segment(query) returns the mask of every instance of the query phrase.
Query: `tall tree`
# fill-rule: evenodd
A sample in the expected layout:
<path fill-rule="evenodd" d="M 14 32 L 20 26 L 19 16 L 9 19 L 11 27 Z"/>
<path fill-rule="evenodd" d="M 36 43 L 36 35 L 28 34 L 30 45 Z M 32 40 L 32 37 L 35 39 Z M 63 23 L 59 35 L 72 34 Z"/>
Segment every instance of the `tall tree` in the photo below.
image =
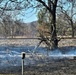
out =
<path fill-rule="evenodd" d="M 2 3 L 4 1 L 4 6 L 0 6 L 0 9 L 4 11 L 4 10 L 7 11 L 20 10 L 27 9 L 31 7 L 34 7 L 31 9 L 37 8 L 35 9 L 39 8 L 40 10 L 40 7 L 45 7 L 49 12 L 52 18 L 52 20 L 50 25 L 51 31 L 51 35 L 50 33 L 51 37 L 50 37 L 52 44 L 52 48 L 56 48 L 58 45 L 58 43 L 56 31 L 56 12 L 57 4 L 58 0 L 45 0 L 47 1 L 43 0 L 25 0 L 27 1 L 23 0 L 8 0 L 8 1 L 3 0 L 3 1 L 0 2 Z"/>
<path fill-rule="evenodd" d="M 43 6 L 48 10 L 50 14 L 52 19 L 50 20 L 52 20 L 50 24 L 50 28 L 51 32 L 50 31 L 51 35 L 50 33 L 51 36 L 50 38 L 51 40 L 50 39 L 51 43 L 52 48 L 57 48 L 58 44 L 58 41 L 56 31 L 56 12 L 57 4 L 58 0 L 50 0 L 46 1 L 49 3 L 47 4 L 42 0 L 36 0 L 41 3 L 42 3 Z"/>

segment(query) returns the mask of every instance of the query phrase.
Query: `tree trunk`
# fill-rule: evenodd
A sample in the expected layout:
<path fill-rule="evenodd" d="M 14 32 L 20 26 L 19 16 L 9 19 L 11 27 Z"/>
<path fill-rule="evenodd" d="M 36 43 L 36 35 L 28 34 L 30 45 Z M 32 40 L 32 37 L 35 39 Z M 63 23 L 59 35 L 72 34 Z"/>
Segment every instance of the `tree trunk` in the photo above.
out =
<path fill-rule="evenodd" d="M 56 31 L 56 14 L 54 12 L 53 14 L 52 17 L 53 15 L 52 19 L 51 32 L 52 33 L 51 36 L 51 42 L 52 40 L 51 45 L 52 45 L 51 48 L 53 49 L 58 47 L 58 41 Z"/>
<path fill-rule="evenodd" d="M 50 30 L 51 30 L 51 35 L 50 33 L 51 39 L 51 48 L 53 49 L 58 47 L 58 41 L 56 31 L 56 9 L 58 0 L 55 0 L 54 3 L 54 4 L 49 0 L 48 1 L 48 7 L 51 9 L 49 11 L 51 15 L 52 19 Z"/>
<path fill-rule="evenodd" d="M 74 38 L 74 30 L 73 21 L 71 19 L 71 23 L 72 31 L 72 38 Z"/>
<path fill-rule="evenodd" d="M 73 20 L 72 22 L 73 18 L 72 18 L 74 15 L 73 16 L 74 11 L 73 13 L 74 4 L 74 0 L 72 2 L 72 4 L 71 15 L 71 22 L 72 32 L 72 38 L 74 38 L 74 31 Z"/>
<path fill-rule="evenodd" d="M 58 47 L 58 42 L 59 40 L 57 39 L 57 34 L 56 34 L 56 8 L 57 8 L 57 2 L 58 2 L 58 0 L 48 0 L 48 6 L 46 5 L 43 0 L 37 0 L 43 4 L 43 6 L 45 6 L 46 8 L 49 12 L 51 14 L 51 17 L 52 17 L 52 21 L 51 21 L 52 23 L 50 23 L 50 32 L 52 33 L 50 35 L 51 37 L 50 37 L 50 43 L 49 43 L 49 40 L 44 38 L 44 36 L 42 36 L 44 40 L 45 39 L 45 43 L 49 46 L 50 45 L 50 46 L 53 49 Z M 51 43 L 51 44 L 50 44 Z"/>
<path fill-rule="evenodd" d="M 12 27 L 11 30 L 11 38 L 13 38 L 12 33 Z"/>

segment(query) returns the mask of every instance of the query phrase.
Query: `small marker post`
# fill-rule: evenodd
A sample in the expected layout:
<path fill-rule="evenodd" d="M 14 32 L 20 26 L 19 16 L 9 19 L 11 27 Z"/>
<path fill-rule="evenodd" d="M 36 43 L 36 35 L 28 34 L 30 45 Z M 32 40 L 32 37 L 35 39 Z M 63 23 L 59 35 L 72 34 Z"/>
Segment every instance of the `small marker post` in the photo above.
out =
<path fill-rule="evenodd" d="M 24 64 L 25 52 L 23 52 L 21 53 L 22 57 L 22 75 L 24 75 Z"/>

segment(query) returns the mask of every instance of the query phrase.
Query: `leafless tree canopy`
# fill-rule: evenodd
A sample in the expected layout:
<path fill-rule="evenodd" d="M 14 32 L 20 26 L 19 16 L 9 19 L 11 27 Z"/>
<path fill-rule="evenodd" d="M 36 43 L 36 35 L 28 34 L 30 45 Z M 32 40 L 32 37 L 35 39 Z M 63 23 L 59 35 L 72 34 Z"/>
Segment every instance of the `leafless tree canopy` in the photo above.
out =
<path fill-rule="evenodd" d="M 75 22 L 75 18 L 76 12 L 75 14 L 76 10 L 75 11 L 76 4 L 76 0 L 0 0 L 0 18 L 4 19 L 2 18 L 7 14 L 9 14 L 9 12 L 13 12 L 13 15 L 16 10 L 17 12 L 15 13 L 19 13 L 15 15 L 22 14 L 23 14 L 22 11 L 26 11 L 25 12 L 29 10 L 30 8 L 31 10 L 31 12 L 30 13 L 34 11 L 34 13 L 38 13 L 40 10 L 41 9 L 45 7 L 49 12 L 51 16 L 51 21 L 49 29 L 50 27 L 50 33 L 49 31 L 50 35 L 50 40 L 52 41 L 50 41 L 52 45 L 52 46 L 56 48 L 58 45 L 57 30 L 57 26 L 56 22 L 59 14 L 65 14 L 65 18 L 66 17 L 69 24 L 71 25 L 72 29 L 72 37 L 74 37 L 74 25 L 73 25 Z M 3 20 L 4 22 L 5 24 L 5 20 Z M 45 36 L 41 35 L 44 36 L 42 38 Z M 47 39 L 46 40 L 47 42 Z"/>

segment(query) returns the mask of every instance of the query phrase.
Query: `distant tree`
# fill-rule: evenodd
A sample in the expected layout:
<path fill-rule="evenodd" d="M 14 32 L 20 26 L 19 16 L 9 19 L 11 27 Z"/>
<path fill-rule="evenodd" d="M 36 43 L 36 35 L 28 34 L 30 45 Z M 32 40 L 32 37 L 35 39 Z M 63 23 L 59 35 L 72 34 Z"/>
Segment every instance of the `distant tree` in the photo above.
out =
<path fill-rule="evenodd" d="M 71 36 L 71 31 L 68 31 L 68 29 L 71 28 L 72 29 L 70 25 L 69 25 L 67 20 L 66 19 L 65 14 L 61 13 L 62 14 L 57 15 L 57 22 L 56 20 L 57 24 L 57 35 L 66 36 L 66 35 L 69 36 L 68 32 L 70 33 Z"/>
<path fill-rule="evenodd" d="M 24 35 L 24 33 L 26 29 L 25 30 L 26 26 L 22 24 L 24 23 L 20 20 L 15 20 L 17 21 L 14 21 L 15 26 L 14 29 L 15 30 L 14 33 L 16 36 L 20 36 Z"/>
<path fill-rule="evenodd" d="M 61 3 L 66 5 L 64 6 L 64 5 L 61 7 L 61 12 L 64 14 L 65 18 L 66 16 L 65 21 L 67 20 L 68 24 L 71 25 L 72 31 L 72 37 L 74 37 L 74 31 L 75 33 L 74 29 L 74 25 L 73 25 L 75 21 L 76 17 L 75 19 L 76 13 L 76 9 L 75 11 L 76 7 L 76 0 L 65 0 L 67 1 L 64 1 L 64 3 Z M 67 6 L 66 8 L 65 6 Z"/>
<path fill-rule="evenodd" d="M 5 15 L 7 16 L 4 16 L 2 20 L 3 24 L 2 26 L 5 34 L 4 33 L 5 37 L 10 36 L 12 36 L 13 39 L 13 21 L 10 15 Z"/>

